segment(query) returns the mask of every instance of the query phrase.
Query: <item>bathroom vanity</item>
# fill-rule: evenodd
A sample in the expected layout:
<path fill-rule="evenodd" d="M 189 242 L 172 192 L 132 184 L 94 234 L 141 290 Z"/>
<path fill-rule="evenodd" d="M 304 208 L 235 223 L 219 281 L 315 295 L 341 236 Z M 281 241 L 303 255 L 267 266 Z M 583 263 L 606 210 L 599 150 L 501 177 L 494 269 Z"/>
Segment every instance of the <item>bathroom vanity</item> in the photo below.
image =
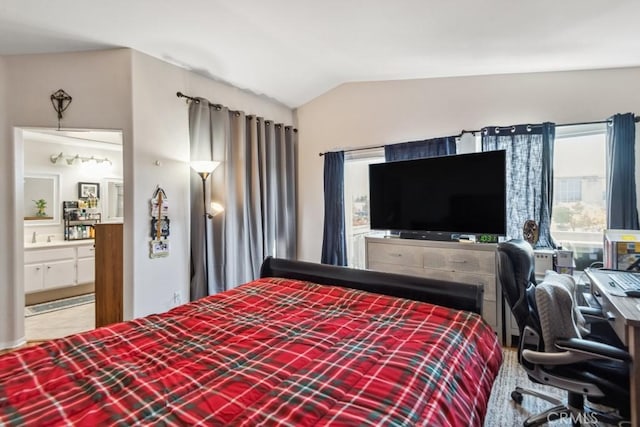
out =
<path fill-rule="evenodd" d="M 93 240 L 84 240 L 82 241 L 61 241 L 26 243 L 24 253 L 24 289 L 27 294 L 37 292 L 86 284 L 94 282 L 95 270 L 94 254 L 95 250 Z"/>

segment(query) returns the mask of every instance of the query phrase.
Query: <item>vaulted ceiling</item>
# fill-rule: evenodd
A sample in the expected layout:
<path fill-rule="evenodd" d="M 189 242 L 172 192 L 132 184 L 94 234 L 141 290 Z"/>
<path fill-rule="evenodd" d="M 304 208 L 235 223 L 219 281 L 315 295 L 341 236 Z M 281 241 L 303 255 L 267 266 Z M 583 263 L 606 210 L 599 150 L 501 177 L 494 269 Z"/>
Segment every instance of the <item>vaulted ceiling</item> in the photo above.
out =
<path fill-rule="evenodd" d="M 107 0 L 3 0 L 0 4 L 0 55 L 74 51 L 118 47 L 128 47 L 204 75 L 273 99 L 294 108 L 341 84 L 348 82 L 624 67 L 640 65 L 640 0 L 549 0 L 527 1 L 501 0 L 314 0 Z"/>

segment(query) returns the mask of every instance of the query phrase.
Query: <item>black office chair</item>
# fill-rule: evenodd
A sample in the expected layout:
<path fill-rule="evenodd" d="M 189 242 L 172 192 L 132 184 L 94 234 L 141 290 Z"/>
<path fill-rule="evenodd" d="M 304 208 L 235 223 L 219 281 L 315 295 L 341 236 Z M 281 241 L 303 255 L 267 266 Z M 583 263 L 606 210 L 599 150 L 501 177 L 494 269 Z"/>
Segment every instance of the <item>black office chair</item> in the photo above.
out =
<path fill-rule="evenodd" d="M 569 392 L 566 403 L 555 397 L 532 390 L 517 387 L 511 397 L 518 403 L 522 403 L 523 395 L 530 395 L 544 399 L 556 405 L 541 414 L 531 416 L 524 422 L 523 426 L 537 426 L 559 418 L 587 421 L 597 420 L 615 425 L 629 419 L 630 409 L 629 380 L 630 354 L 622 348 L 583 338 L 576 324 L 574 296 L 564 284 L 547 280 L 537 285 L 535 277 L 534 253 L 529 243 L 523 240 L 512 240 L 498 245 L 498 272 L 503 294 L 519 327 L 520 337 L 518 349 L 519 362 L 533 382 L 555 387 Z M 589 402 L 610 407 L 612 411 L 605 411 L 585 408 L 584 401 L 585 396 Z"/>

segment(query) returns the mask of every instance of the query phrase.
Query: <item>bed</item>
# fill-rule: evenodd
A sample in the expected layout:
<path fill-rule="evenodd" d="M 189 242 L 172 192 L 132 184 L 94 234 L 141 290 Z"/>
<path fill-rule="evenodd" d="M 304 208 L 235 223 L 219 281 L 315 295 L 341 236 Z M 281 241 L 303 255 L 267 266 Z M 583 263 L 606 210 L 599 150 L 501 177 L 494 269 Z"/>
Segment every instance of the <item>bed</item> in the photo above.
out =
<path fill-rule="evenodd" d="M 0 356 L 0 425 L 289 425 L 381 425 L 482 426 L 491 387 L 503 359 L 500 346 L 493 330 L 481 319 L 482 289 L 474 286 L 406 276 L 268 258 L 262 266 L 261 278 L 236 288 L 177 307 L 165 313 L 152 315 L 29 347 Z"/>

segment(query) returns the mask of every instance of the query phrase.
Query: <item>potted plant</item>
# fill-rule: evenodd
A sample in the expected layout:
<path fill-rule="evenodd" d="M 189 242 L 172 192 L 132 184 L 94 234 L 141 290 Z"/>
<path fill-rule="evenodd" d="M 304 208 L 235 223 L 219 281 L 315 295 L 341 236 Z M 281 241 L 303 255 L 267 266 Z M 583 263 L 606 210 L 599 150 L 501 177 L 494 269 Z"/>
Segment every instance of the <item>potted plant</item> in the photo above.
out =
<path fill-rule="evenodd" d="M 38 210 L 36 214 L 36 216 L 40 217 L 44 217 L 48 215 L 46 213 L 45 211 L 47 203 L 48 202 L 44 199 L 40 199 L 36 200 L 33 200 Z"/>

